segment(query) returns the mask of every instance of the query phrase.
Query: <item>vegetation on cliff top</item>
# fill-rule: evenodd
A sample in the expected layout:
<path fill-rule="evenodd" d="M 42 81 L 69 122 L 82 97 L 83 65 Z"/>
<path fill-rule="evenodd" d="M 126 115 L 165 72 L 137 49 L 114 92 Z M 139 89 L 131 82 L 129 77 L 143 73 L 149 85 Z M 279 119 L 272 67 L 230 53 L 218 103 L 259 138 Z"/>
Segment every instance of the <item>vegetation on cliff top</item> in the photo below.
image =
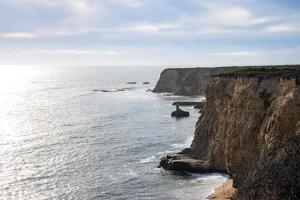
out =
<path fill-rule="evenodd" d="M 278 77 L 287 78 L 300 77 L 300 65 L 280 65 L 276 66 L 246 66 L 234 68 L 234 69 L 228 72 L 217 74 L 212 76 L 223 77 L 241 77 L 239 76 L 246 77 L 250 77 L 267 78 Z"/>

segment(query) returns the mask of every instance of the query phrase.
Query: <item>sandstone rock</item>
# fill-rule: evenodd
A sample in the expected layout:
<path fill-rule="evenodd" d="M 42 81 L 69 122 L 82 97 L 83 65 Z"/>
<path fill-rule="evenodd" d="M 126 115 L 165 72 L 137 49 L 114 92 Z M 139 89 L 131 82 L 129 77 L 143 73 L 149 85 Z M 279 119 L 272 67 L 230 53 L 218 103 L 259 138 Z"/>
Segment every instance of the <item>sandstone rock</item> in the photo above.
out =
<path fill-rule="evenodd" d="M 226 67 L 220 67 L 218 68 L 175 68 L 165 69 L 161 74 L 159 80 L 154 88 L 153 92 L 160 92 L 173 93 L 177 95 L 204 95 L 206 86 L 209 79 L 212 74 L 216 74 L 227 71 L 232 70 L 232 68 Z"/>
<path fill-rule="evenodd" d="M 193 109 L 203 109 L 205 105 L 205 102 L 201 102 L 193 107 L 195 108 Z"/>
<path fill-rule="evenodd" d="M 175 170 L 215 171 L 226 172 L 231 175 L 234 181 L 234 186 L 239 187 L 247 176 L 250 171 L 260 166 L 260 163 L 264 162 L 271 150 L 277 148 L 287 141 L 288 138 L 299 133 L 300 109 L 300 71 L 288 69 L 286 70 L 265 70 L 255 69 L 258 71 L 248 70 L 242 70 L 235 73 L 228 73 L 213 76 L 206 89 L 206 105 L 196 125 L 195 136 L 189 151 L 179 155 L 172 155 L 163 158 L 161 164 L 163 168 Z M 284 153 L 280 155 L 284 157 Z"/>
<path fill-rule="evenodd" d="M 160 77 L 153 91 L 154 92 L 173 93 L 177 95 L 204 95 L 205 93 L 206 86 L 209 81 L 211 76 L 226 72 L 230 75 L 246 75 L 249 77 L 253 76 L 253 77 L 268 73 L 268 74 L 273 76 L 281 73 L 275 70 L 277 69 L 281 70 L 289 70 L 292 68 L 294 69 L 300 66 L 295 65 L 293 66 L 257 66 L 239 67 L 235 66 L 231 67 L 209 67 L 187 68 L 172 68 L 166 69 L 161 72 Z M 240 70 L 240 73 L 235 71 Z"/>
<path fill-rule="evenodd" d="M 300 121 L 298 121 L 295 128 L 296 130 L 296 135 L 300 135 Z"/>
<path fill-rule="evenodd" d="M 286 199 L 295 200 L 300 199 L 300 135 L 295 135 L 290 138 L 284 143 L 283 143 L 277 148 L 270 151 L 268 156 L 265 162 L 261 163 L 257 168 L 253 170 L 246 176 L 245 180 L 241 185 L 238 191 L 234 197 L 235 200 L 247 200 L 251 199 L 260 200 L 281 200 Z"/>
<path fill-rule="evenodd" d="M 164 157 L 161 159 L 159 167 L 163 167 L 164 169 L 171 170 L 182 171 L 199 172 L 214 172 L 209 163 L 206 161 L 195 159 L 192 158 L 188 156 L 180 154 L 175 154 L 173 155 L 168 155 Z"/>

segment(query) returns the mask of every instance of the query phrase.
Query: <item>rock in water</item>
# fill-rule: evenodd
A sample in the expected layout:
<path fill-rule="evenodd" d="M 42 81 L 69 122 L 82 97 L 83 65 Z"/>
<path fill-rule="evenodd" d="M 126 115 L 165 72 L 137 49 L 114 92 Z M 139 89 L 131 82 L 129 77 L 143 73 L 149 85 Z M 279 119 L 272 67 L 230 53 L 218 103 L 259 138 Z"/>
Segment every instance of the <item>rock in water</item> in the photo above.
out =
<path fill-rule="evenodd" d="M 198 104 L 194 106 L 194 109 L 203 109 L 205 105 L 205 102 L 199 102 Z"/>
<path fill-rule="evenodd" d="M 182 109 L 177 109 L 176 111 L 172 112 L 171 116 L 174 117 L 189 117 L 189 112 L 181 110 Z"/>
<path fill-rule="evenodd" d="M 137 84 L 137 82 L 128 82 L 125 84 Z"/>

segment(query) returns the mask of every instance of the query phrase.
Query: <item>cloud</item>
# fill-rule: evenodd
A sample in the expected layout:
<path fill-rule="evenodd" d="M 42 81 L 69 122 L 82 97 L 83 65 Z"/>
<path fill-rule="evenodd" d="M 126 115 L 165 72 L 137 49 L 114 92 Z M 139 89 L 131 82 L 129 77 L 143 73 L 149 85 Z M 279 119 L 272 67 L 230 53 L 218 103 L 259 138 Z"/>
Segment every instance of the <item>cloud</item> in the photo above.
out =
<path fill-rule="evenodd" d="M 132 27 L 132 29 L 128 29 L 128 31 L 132 30 L 134 31 L 146 33 L 158 33 L 160 31 L 160 27 L 158 25 L 144 24 L 140 24 L 142 25 L 137 25 Z"/>
<path fill-rule="evenodd" d="M 1 9 L 0 18 L 0 41 L 4 53 L 8 48 L 31 51 L 41 57 L 48 57 L 50 62 L 56 57 L 90 58 L 94 56 L 97 61 L 102 62 L 101 58 L 106 56 L 111 63 L 116 61 L 107 55 L 129 56 L 123 54 L 127 49 L 121 48 L 121 51 L 112 51 L 117 47 L 132 46 L 131 52 L 135 52 L 141 57 L 151 57 L 150 61 L 155 59 L 153 53 L 157 52 L 157 57 L 162 56 L 161 61 L 169 56 L 170 62 L 174 59 L 182 57 L 182 63 L 188 62 L 190 53 L 195 55 L 194 60 L 201 61 L 197 56 L 199 52 L 208 52 L 200 58 L 214 61 L 218 58 L 226 58 L 227 61 L 246 58 L 254 62 L 263 55 L 270 54 L 259 49 L 269 48 L 274 49 L 299 45 L 300 20 L 297 7 L 284 2 L 259 1 L 241 0 L 189 0 L 185 1 L 173 0 L 0 0 Z M 285 51 L 285 55 L 289 54 L 295 55 L 294 51 Z M 277 57 L 281 54 L 273 51 L 272 55 L 276 53 Z M 158 48 L 153 51 L 149 48 Z"/>
<path fill-rule="evenodd" d="M 163 34 L 164 32 L 171 33 L 172 31 L 176 31 L 177 28 L 179 28 L 179 24 L 175 23 L 155 23 L 157 24 L 151 23 L 153 24 L 145 23 L 140 23 L 138 24 L 133 24 L 128 26 L 130 27 L 126 28 L 122 28 L 121 30 L 123 30 L 127 32 L 129 31 L 133 32 L 148 33 L 152 33 Z"/>
<path fill-rule="evenodd" d="M 32 32 L 9 32 L 5 33 L 0 33 L 0 38 L 4 38 L 19 39 L 24 39 L 33 38 L 37 36 L 37 34 Z"/>
<path fill-rule="evenodd" d="M 61 8 L 67 10 L 72 11 L 71 15 L 62 16 L 63 18 L 50 28 L 46 27 L 36 27 L 31 33 L 33 37 L 63 37 L 93 33 L 100 36 L 116 36 L 124 33 L 133 34 L 149 34 L 177 36 L 186 36 L 206 34 L 221 34 L 225 33 L 240 34 L 249 34 L 265 32 L 273 32 L 280 30 L 280 27 L 270 27 L 278 20 L 278 16 L 270 16 L 266 14 L 257 14 L 252 8 L 237 4 L 230 3 L 226 4 L 221 2 L 202 0 L 196 2 L 200 2 L 201 8 L 193 5 L 198 11 L 189 12 L 176 6 L 180 6 L 169 2 L 159 3 L 155 1 L 151 3 L 144 0 L 102 0 L 98 1 L 86 0 L 11 0 L 22 2 L 26 4 L 34 5 L 38 4 L 53 9 Z M 158 6 L 177 7 L 165 13 L 155 7 Z M 133 10 L 120 5 L 125 5 L 128 7 L 140 7 Z M 285 29 L 281 27 L 281 30 L 292 30 L 285 27 Z M 149 13 L 152 13 L 149 19 Z M 157 18 L 155 21 L 151 18 Z"/>
<path fill-rule="evenodd" d="M 209 4 L 209 6 L 206 6 L 206 10 L 200 13 L 182 14 L 179 18 L 175 20 L 153 23 L 141 23 L 137 25 L 129 25 L 128 28 L 131 32 L 149 33 L 154 33 L 164 35 L 178 35 L 185 36 L 207 34 L 240 33 L 253 33 L 254 30 L 258 32 L 262 32 L 261 28 L 255 27 L 256 26 L 264 26 L 274 22 L 278 20 L 278 18 L 273 16 L 257 16 L 252 12 L 248 9 L 241 6 L 229 6 L 229 5 L 222 7 L 218 4 Z M 125 30 L 124 28 L 119 30 Z"/>
<path fill-rule="evenodd" d="M 117 2 L 128 6 L 131 7 L 138 7 L 142 6 L 144 2 L 142 1 L 144 0 L 116 0 Z"/>
<path fill-rule="evenodd" d="M 300 25 L 298 24 L 284 23 L 282 24 L 278 24 L 269 26 L 264 29 L 265 32 L 272 33 L 276 33 L 293 32 L 300 32 Z"/>
<path fill-rule="evenodd" d="M 223 56 L 233 56 L 244 57 L 248 57 L 259 56 L 260 52 L 261 51 L 235 51 L 233 52 L 220 52 L 212 53 L 212 55 Z"/>
<path fill-rule="evenodd" d="M 242 7 L 225 7 L 219 8 L 221 7 L 215 7 L 215 8 L 210 9 L 208 14 L 203 17 L 203 21 L 208 23 L 226 25 L 244 25 L 242 26 L 249 25 L 259 23 L 263 23 L 265 20 L 261 18 L 255 18 L 253 17 L 251 12 L 247 9 Z"/>
<path fill-rule="evenodd" d="M 89 16 L 93 11 L 93 8 L 90 2 L 89 4 L 87 0 L 68 0 L 64 2 L 68 5 L 70 5 L 71 9 L 72 9 L 77 13 L 85 16 Z"/>
<path fill-rule="evenodd" d="M 74 55 L 93 55 L 97 54 L 108 55 L 115 55 L 121 53 L 119 52 L 110 50 L 106 51 L 96 51 L 90 50 L 72 49 L 58 49 L 54 50 L 43 50 L 39 51 L 40 53 L 47 54 L 57 54 Z"/>
<path fill-rule="evenodd" d="M 40 38 L 59 37 L 66 37 L 80 35 L 87 34 L 93 32 L 99 32 L 104 31 L 106 30 L 102 30 L 98 29 L 99 30 L 93 29 L 70 29 L 65 28 L 61 29 L 54 29 L 56 30 L 50 29 L 46 29 L 38 30 L 30 32 L 0 32 L 0 38 L 20 39 Z"/>
<path fill-rule="evenodd" d="M 58 8 L 63 8 L 72 12 L 77 15 L 80 15 L 80 17 L 88 17 L 93 13 L 94 9 L 92 2 L 88 0 L 11 0 L 14 2 L 19 6 L 26 5 L 31 5 L 35 6 L 39 5 L 39 6 L 57 9 Z"/>
<path fill-rule="evenodd" d="M 224 33 L 228 32 L 235 33 L 247 32 L 251 33 L 255 30 L 261 32 L 260 26 L 264 26 L 274 22 L 278 20 L 278 17 L 271 16 L 267 15 L 261 15 L 254 13 L 251 9 L 241 6 L 237 6 L 218 4 L 213 4 L 208 6 L 204 12 L 200 14 L 193 15 L 185 15 L 180 21 L 181 27 L 192 27 L 196 28 L 196 32 L 201 33 Z"/>
<path fill-rule="evenodd" d="M 269 49 L 258 49 L 251 51 L 246 51 L 240 50 L 242 51 L 221 52 L 216 52 L 210 53 L 208 54 L 216 56 L 233 57 L 250 57 L 248 58 L 256 57 L 260 57 L 274 55 L 280 55 L 287 54 L 285 55 L 291 54 L 295 54 L 300 53 L 300 49 L 299 47 L 295 47 L 293 48 L 287 48 Z"/>
<path fill-rule="evenodd" d="M 143 33 L 153 33 L 163 35 L 169 35 L 186 36 L 208 34 L 213 34 L 236 33 L 236 34 L 247 33 L 251 34 L 256 33 L 260 33 L 264 32 L 264 27 L 278 21 L 279 17 L 264 15 L 258 15 L 254 13 L 250 10 L 244 7 L 240 6 L 231 6 L 229 5 L 223 6 L 220 4 L 216 4 L 210 3 L 205 6 L 206 10 L 202 12 L 198 13 L 193 13 L 189 14 L 185 13 L 175 20 L 171 20 L 162 22 L 150 23 L 142 23 L 135 25 L 127 25 L 127 29 L 118 29 L 121 31 L 127 31 Z"/>

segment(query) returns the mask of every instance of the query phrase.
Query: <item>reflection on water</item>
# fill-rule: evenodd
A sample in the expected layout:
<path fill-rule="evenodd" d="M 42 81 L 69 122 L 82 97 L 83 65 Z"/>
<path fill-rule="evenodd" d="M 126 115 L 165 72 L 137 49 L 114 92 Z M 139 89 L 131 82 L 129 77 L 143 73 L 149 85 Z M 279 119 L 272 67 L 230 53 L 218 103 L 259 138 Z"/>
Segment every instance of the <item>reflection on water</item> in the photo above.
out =
<path fill-rule="evenodd" d="M 205 199 L 215 186 L 219 185 L 225 179 L 222 175 L 197 177 L 191 176 L 179 176 L 157 168 L 160 157 L 168 153 L 177 151 L 190 144 L 195 126 L 199 113 L 191 108 L 187 108 L 191 113 L 191 117 L 177 121 L 170 117 L 170 112 L 174 109 L 171 105 L 172 101 L 183 97 L 168 97 L 145 91 L 154 87 L 160 72 L 161 68 L 143 68 L 142 72 L 137 68 L 119 68 L 115 69 L 99 67 L 34 67 L 22 66 L 22 68 L 16 67 L 0 67 L 0 196 L 4 199 L 147 199 Z M 138 82 L 129 90 L 114 92 L 92 92 L 94 90 L 127 88 L 127 81 L 134 81 Z M 143 81 L 150 81 L 151 85 L 142 85 Z"/>

